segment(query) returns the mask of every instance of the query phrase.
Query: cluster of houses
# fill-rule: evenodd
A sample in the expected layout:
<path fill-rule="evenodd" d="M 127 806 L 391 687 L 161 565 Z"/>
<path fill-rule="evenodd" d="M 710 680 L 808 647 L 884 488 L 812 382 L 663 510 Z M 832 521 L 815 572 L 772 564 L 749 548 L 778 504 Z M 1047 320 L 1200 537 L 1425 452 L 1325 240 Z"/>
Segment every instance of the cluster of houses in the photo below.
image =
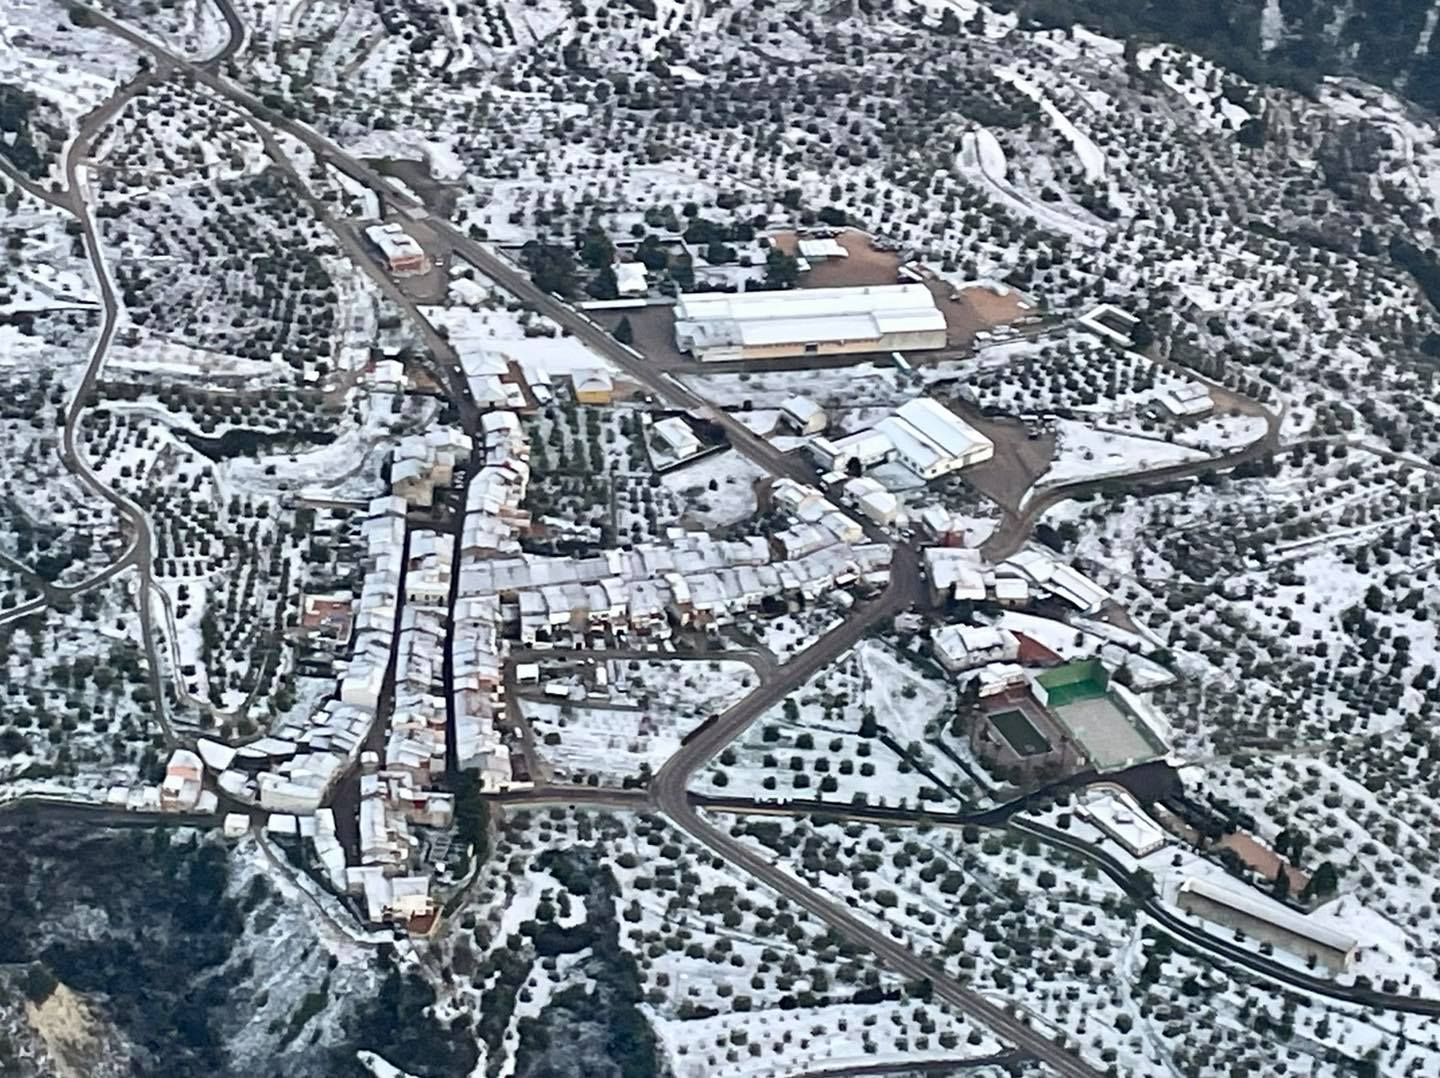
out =
<path fill-rule="evenodd" d="M 1039 599 L 1054 598 L 1089 616 L 1100 612 L 1110 600 L 1109 593 L 1072 566 L 1060 560 L 1043 548 L 1029 547 L 996 565 L 987 564 L 978 549 L 959 547 L 928 547 L 924 552 L 924 568 L 934 598 L 976 602 L 990 601 L 1007 607 L 1024 607 Z"/>
<path fill-rule="evenodd" d="M 197 747 L 206 764 L 218 773 L 217 786 L 235 800 L 275 812 L 313 814 L 327 799 L 339 778 L 355 765 L 374 724 L 387 669 L 395 642 L 405 555 L 406 501 L 394 495 L 373 499 L 361 528 L 365 548 L 363 584 L 353 624 L 351 657 L 340 676 L 338 696 L 312 715 L 287 718 L 268 736 L 236 748 L 208 739 L 201 739 Z"/>
<path fill-rule="evenodd" d="M 795 596 L 813 600 L 837 588 L 858 584 L 882 587 L 889 579 L 890 546 L 845 542 L 829 531 L 817 531 L 816 546 L 795 557 L 776 557 L 771 542 L 759 537 L 719 541 L 707 533 L 675 530 L 664 544 L 642 544 L 629 551 L 614 550 L 588 557 L 546 557 L 525 555 L 481 561 L 462 567 L 462 595 L 493 598 L 504 629 L 527 647 L 542 647 L 566 634 L 599 628 L 658 639 L 668 638 L 676 627 L 706 627 L 728 623 L 743 613 L 758 610 L 767 600 Z"/>
<path fill-rule="evenodd" d="M 412 506 L 425 508 L 433 505 L 435 488 L 449 486 L 453 481 L 456 464 L 469 458 L 473 447 L 469 436 L 454 428 L 440 427 L 423 434 L 410 435 L 400 440 L 394 447 L 390 473 L 391 491 Z"/>
<path fill-rule="evenodd" d="M 204 763 L 194 751 L 178 747 L 168 760 L 164 777 L 159 784 L 145 784 L 133 786 L 117 785 L 107 790 L 106 803 L 109 807 L 140 812 L 166 812 L 207 815 L 215 813 L 218 803 L 217 795 L 203 788 Z"/>

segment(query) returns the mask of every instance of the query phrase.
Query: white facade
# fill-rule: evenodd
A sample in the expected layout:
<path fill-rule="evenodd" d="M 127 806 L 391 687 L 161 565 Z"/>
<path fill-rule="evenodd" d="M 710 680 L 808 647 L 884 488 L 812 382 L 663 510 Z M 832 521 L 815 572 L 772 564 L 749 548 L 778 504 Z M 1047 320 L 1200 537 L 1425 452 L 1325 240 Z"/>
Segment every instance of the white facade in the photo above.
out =
<path fill-rule="evenodd" d="M 935 631 L 932 636 L 932 649 L 937 660 L 948 671 L 953 672 L 991 663 L 1015 662 L 1019 654 L 1019 641 L 1009 630 L 988 626 L 948 625 Z"/>
<path fill-rule="evenodd" d="M 862 471 L 891 459 L 895 454 L 895 445 L 885 433 L 877 429 L 866 429 L 833 441 L 819 436 L 812 438 L 807 447 L 819 461 L 823 471 L 846 471 L 853 459 Z"/>
<path fill-rule="evenodd" d="M 899 503 L 896 497 L 874 480 L 866 477 L 858 477 L 847 482 L 843 488 L 845 500 L 858 509 L 872 521 L 883 526 L 893 523 L 898 515 Z"/>
<path fill-rule="evenodd" d="M 946 323 L 929 290 L 922 284 L 908 284 L 740 293 L 695 293 L 679 296 L 675 310 L 676 346 L 702 360 L 715 360 L 940 348 L 946 345 Z"/>

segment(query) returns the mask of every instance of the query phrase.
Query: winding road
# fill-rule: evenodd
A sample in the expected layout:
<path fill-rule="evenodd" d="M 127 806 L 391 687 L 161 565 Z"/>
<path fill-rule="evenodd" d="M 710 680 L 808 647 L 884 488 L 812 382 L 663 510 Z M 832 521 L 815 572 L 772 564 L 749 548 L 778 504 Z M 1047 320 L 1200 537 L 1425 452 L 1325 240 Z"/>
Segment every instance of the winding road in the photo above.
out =
<path fill-rule="evenodd" d="M 945 976 L 938 963 L 920 956 L 867 919 L 833 901 L 705 818 L 687 790 L 694 774 L 766 712 L 888 620 L 925 600 L 916 551 L 906 544 L 893 549 L 890 584 L 881 594 L 856 606 L 843 623 L 782 666 L 761 672 L 761 687 L 695 730 L 657 773 L 648 792 L 576 789 L 571 800 L 623 808 L 655 807 L 700 844 L 801 907 L 905 977 L 931 982 L 935 995 L 1055 1073 L 1072 1078 L 1100 1073 L 1017 1013 Z M 422 221 L 462 259 L 532 309 L 554 321 L 665 404 L 703 417 L 723 428 L 734 448 L 769 474 L 811 484 L 814 473 L 803 461 L 781 452 L 668 373 L 657 369 L 582 313 L 537 287 L 525 272 L 427 209 L 376 171 L 310 127 L 284 117 L 223 75 L 225 64 L 243 39 L 244 28 L 228 0 L 215 0 L 231 30 L 231 42 L 215 56 L 202 61 L 188 60 L 151 38 L 82 3 L 95 24 L 153 55 L 161 73 L 183 72 L 249 115 L 277 162 L 294 172 L 272 135 L 277 130 L 297 139 L 321 160 L 374 191 L 401 215 Z M 130 556 L 140 568 L 141 622 L 162 726 L 173 740 L 166 718 L 148 602 L 152 558 L 150 525 L 137 505 L 101 484 L 77 450 L 74 431 L 82 405 L 94 387 L 121 315 L 85 194 L 81 167 L 96 134 L 126 99 L 118 95 L 107 114 L 88 117 L 65 162 L 69 187 L 104 302 L 105 324 L 67 415 L 64 452 L 67 465 L 129 520 L 137 538 Z M 1057 502 L 1107 488 L 1113 479 L 1056 487 L 1009 514 L 985 550 L 997 561 L 1020 548 L 1043 511 Z M 1145 482 L 1162 482 L 1238 465 L 1274 450 L 1275 425 L 1260 442 L 1220 458 L 1146 474 Z M 453 391 L 466 382 L 457 354 L 432 329 L 424 337 Z M 369 256 L 353 238 L 343 244 L 351 258 L 371 273 Z M 547 788 L 518 803 L 538 804 L 565 793 Z M 427 323 L 410 302 L 401 303 L 424 333 Z M 873 541 L 889 541 L 876 528 L 866 529 Z M 338 236 L 345 230 L 325 217 Z M 454 395 L 458 405 L 467 398 L 463 391 Z"/>

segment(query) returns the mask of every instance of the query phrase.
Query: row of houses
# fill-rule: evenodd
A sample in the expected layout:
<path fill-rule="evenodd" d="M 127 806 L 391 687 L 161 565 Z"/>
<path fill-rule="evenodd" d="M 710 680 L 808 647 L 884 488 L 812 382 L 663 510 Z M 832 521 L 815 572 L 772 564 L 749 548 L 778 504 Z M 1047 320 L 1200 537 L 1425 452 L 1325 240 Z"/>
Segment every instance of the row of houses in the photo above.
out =
<path fill-rule="evenodd" d="M 516 414 L 511 411 L 490 411 L 481 417 L 482 455 L 467 491 L 456 596 L 452 610 L 451 685 L 457 766 L 478 772 L 481 788 L 490 791 L 513 787 L 525 779 L 517 775 L 507 746 L 500 737 L 498 723 L 505 707 L 503 669 L 506 646 L 502 635 L 505 618 L 499 598 L 476 571 L 494 559 L 509 560 L 519 552 L 519 534 L 531 524 L 528 513 L 522 509 L 530 478 L 529 447 Z"/>
<path fill-rule="evenodd" d="M 792 595 L 813 599 L 833 588 L 861 582 L 879 586 L 888 581 L 889 546 L 853 542 L 861 536 L 855 523 L 840 513 L 847 539 L 824 527 L 806 525 L 813 533 L 795 533 L 771 546 L 763 537 L 718 541 L 707 533 L 671 530 L 665 544 L 641 544 L 629 551 L 613 550 L 587 557 L 511 556 L 464 563 L 461 569 L 461 595 L 494 598 L 501 625 L 527 647 L 551 639 L 557 631 L 607 627 L 663 639 L 676 627 L 718 625 L 761 606 L 766 599 Z"/>
<path fill-rule="evenodd" d="M 363 582 L 352 627 L 353 649 L 340 677 L 337 696 L 312 715 L 286 718 L 269 736 L 236 748 L 204 738 L 196 746 L 204 761 L 218 773 L 217 785 L 233 798 L 274 812 L 314 814 L 326 799 L 340 777 L 356 763 L 373 726 L 395 637 L 406 544 L 406 499 L 393 495 L 372 500 L 361 528 L 364 547 Z"/>
<path fill-rule="evenodd" d="M 992 601 L 1004 606 L 1023 607 L 1042 597 L 1057 599 L 1088 615 L 1100 612 L 1112 598 L 1107 591 L 1082 573 L 1042 548 L 1030 547 L 995 565 L 988 564 L 977 549 L 956 547 L 928 547 L 923 554 L 926 575 L 935 597 L 976 602 Z"/>

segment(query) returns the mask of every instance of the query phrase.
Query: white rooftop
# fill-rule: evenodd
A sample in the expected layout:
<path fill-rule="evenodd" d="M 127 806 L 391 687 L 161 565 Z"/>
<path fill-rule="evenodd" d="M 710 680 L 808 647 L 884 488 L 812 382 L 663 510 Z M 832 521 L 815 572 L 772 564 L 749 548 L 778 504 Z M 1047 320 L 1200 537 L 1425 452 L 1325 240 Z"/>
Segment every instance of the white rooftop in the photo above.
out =
<path fill-rule="evenodd" d="M 1327 947 L 1347 952 L 1357 947 L 1357 940 L 1327 925 L 1315 921 L 1250 888 L 1231 888 L 1201 877 L 1190 877 L 1182 884 L 1181 891 L 1195 894 L 1239 912 L 1265 921 L 1279 928 Z"/>
<path fill-rule="evenodd" d="M 702 347 L 730 344 L 759 345 L 816 341 L 862 340 L 896 332 L 945 331 L 945 320 L 929 290 L 923 284 L 908 284 L 732 293 L 703 293 L 681 294 L 675 307 L 675 321 L 684 324 L 687 335 Z"/>

